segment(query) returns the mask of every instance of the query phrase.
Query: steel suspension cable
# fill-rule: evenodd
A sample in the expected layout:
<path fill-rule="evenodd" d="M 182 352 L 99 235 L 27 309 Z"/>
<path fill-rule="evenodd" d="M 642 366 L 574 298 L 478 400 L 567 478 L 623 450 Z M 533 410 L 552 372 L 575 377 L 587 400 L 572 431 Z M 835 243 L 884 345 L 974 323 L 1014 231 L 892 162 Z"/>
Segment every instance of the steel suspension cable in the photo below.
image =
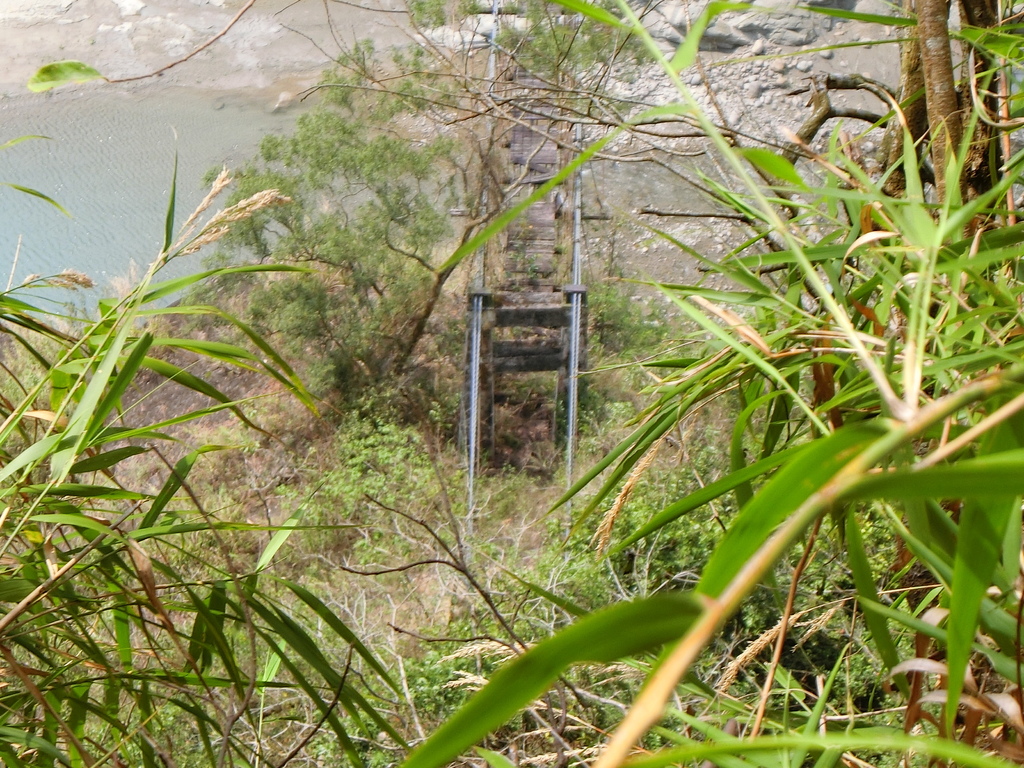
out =
<path fill-rule="evenodd" d="M 571 487 L 573 480 L 577 432 L 579 389 L 580 349 L 582 330 L 582 307 L 583 295 L 578 288 L 582 281 L 582 180 L 581 173 L 578 168 L 573 177 L 572 282 L 574 286 L 569 297 L 570 305 L 569 352 L 567 377 L 566 448 L 566 476 L 567 486 Z M 576 148 L 580 148 L 582 136 L 582 124 L 576 123 L 574 127 L 574 141 Z"/>

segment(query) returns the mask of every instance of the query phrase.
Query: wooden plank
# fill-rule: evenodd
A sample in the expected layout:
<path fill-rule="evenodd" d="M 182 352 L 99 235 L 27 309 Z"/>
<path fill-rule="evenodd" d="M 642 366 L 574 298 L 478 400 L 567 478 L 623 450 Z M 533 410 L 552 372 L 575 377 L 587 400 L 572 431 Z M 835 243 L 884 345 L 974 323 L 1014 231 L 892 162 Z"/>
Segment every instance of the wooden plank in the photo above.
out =
<path fill-rule="evenodd" d="M 526 261 L 517 263 L 507 264 L 505 271 L 517 280 L 522 280 L 524 277 L 530 279 L 551 277 L 555 272 L 553 265 L 549 262 L 537 262 Z"/>
<path fill-rule="evenodd" d="M 504 358 L 495 358 L 493 368 L 496 373 L 520 373 L 533 372 L 556 371 L 564 367 L 564 358 L 562 353 L 555 354 Z"/>
<path fill-rule="evenodd" d="M 547 338 L 524 340 L 493 341 L 493 359 L 504 358 L 532 357 L 557 354 L 561 356 L 563 352 L 560 338 L 556 337 L 554 340 Z"/>
<path fill-rule="evenodd" d="M 554 280 L 543 276 L 524 276 L 518 279 L 508 281 L 504 286 L 506 290 L 513 290 L 522 291 L 526 290 L 537 291 L 545 291 L 556 292 L 557 288 Z"/>
<path fill-rule="evenodd" d="M 495 327 L 531 327 L 554 328 L 569 327 L 569 305 L 562 304 L 557 306 L 546 306 L 502 307 L 495 310 Z"/>
<path fill-rule="evenodd" d="M 562 294 L 553 287 L 547 291 L 540 291 L 504 292 L 495 294 L 494 300 L 496 308 L 509 307 L 522 307 L 561 306 L 563 302 Z"/>

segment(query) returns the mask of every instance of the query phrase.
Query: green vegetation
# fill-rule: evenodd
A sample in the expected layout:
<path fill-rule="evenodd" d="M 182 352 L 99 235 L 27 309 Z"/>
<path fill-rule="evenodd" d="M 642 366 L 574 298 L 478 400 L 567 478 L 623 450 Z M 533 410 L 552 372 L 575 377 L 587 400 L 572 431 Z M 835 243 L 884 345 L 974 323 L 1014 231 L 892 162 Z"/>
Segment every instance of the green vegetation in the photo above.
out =
<path fill-rule="evenodd" d="M 255 284 L 247 294 L 251 321 L 266 338 L 278 339 L 291 355 L 317 360 L 306 372 L 315 391 L 357 394 L 364 388 L 404 375 L 452 269 L 443 267 L 437 254 L 454 236 L 447 209 L 458 205 L 460 166 L 452 140 L 431 135 L 414 142 L 399 126 L 417 113 L 400 102 L 340 87 L 326 90 L 324 105 L 301 117 L 293 137 L 267 137 L 257 162 L 239 171 L 234 198 L 239 200 L 261 189 L 276 188 L 291 197 L 290 203 L 267 210 L 234 227 L 225 241 L 236 258 L 302 265 L 316 272 L 313 280 L 308 273 Z"/>
<path fill-rule="evenodd" d="M 720 261 L 673 242 L 706 271 L 701 284 L 660 286 L 684 321 L 681 328 L 606 287 L 593 292 L 592 337 L 608 368 L 589 389 L 583 443 L 588 470 L 565 494 L 552 449 L 539 447 L 533 474 L 493 470 L 480 480 L 478 510 L 467 510 L 455 429 L 460 343 L 453 333 L 456 269 L 478 237 L 495 235 L 505 220 L 481 201 L 495 183 L 483 160 L 496 135 L 474 122 L 471 145 L 433 132 L 471 102 L 473 76 L 438 89 L 424 53 L 396 58 L 427 69 L 384 88 L 370 50 L 360 48 L 329 81 L 327 105 L 305 116 L 294 137 L 267 139 L 260 158 L 240 173 L 232 207 L 175 238 L 172 204 L 164 250 L 132 296 L 67 329 L 29 301 L 31 285 L 0 295 L 5 348 L 0 451 L 3 502 L 0 757 L 9 766 L 342 764 L 436 768 L 452 763 L 650 768 L 708 761 L 723 768 L 953 763 L 988 768 L 1021 762 L 1021 559 L 1024 446 L 1020 252 L 1024 231 L 1011 210 L 1021 157 L 1007 154 L 991 86 L 1021 61 L 986 10 L 965 4 L 960 36 L 983 63 L 950 106 L 953 72 L 930 58 L 951 35 L 920 7 L 924 69 L 905 56 L 901 98 L 885 122 L 888 164 L 871 176 L 837 129 L 823 155 L 798 142 L 780 151 L 739 145 L 709 120 L 677 74 L 694 62 L 697 36 L 727 6 L 712 4 L 679 50 L 666 59 L 625 3 L 610 10 L 561 0 L 597 30 L 585 47 L 629 35 L 661 65 L 679 103 L 639 114 L 631 125 L 678 121 L 702 132 L 730 183 L 703 181 L 710 195 L 750 232 Z M 205 276 L 155 283 L 164 262 L 223 237 L 227 256 Z M 170 309 L 156 303 L 174 291 L 196 287 L 192 300 Z M 468 210 L 462 230 L 452 231 L 449 208 Z M 225 368 L 245 379 L 229 396 Z M 809 143 L 825 121 L 800 134 Z"/>

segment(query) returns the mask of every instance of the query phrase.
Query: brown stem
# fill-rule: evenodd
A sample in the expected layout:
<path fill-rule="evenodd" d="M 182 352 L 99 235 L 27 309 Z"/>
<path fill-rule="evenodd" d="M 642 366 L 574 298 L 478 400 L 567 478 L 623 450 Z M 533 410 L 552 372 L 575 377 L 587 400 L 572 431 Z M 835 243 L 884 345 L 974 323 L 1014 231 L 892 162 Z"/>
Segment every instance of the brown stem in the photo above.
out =
<path fill-rule="evenodd" d="M 796 590 L 803 573 L 810 561 L 812 552 L 819 532 L 821 521 L 820 516 L 815 522 L 810 533 L 801 558 L 794 571 L 780 623 L 780 630 L 777 638 L 769 671 L 763 686 L 754 722 L 750 732 L 750 738 L 754 738 L 759 734 L 767 708 L 767 704 L 778 667 L 779 667 L 796 596 Z"/>

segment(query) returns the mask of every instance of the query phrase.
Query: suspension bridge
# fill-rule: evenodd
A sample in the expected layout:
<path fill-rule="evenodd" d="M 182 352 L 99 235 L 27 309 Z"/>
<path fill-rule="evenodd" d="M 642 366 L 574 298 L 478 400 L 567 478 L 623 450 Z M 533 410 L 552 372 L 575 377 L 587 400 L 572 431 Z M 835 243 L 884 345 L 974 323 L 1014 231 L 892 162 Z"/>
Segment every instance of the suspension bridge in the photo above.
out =
<path fill-rule="evenodd" d="M 463 432 L 468 470 L 469 511 L 475 511 L 475 482 L 482 467 L 499 463 L 494 452 L 500 436 L 496 433 L 495 404 L 510 376 L 548 372 L 555 373 L 551 437 L 557 437 L 556 422 L 563 428 L 567 482 L 572 482 L 577 432 L 580 372 L 586 368 L 586 289 L 582 282 L 582 194 L 578 172 L 554 192 L 533 202 L 505 232 L 497 247 L 499 265 L 488 265 L 485 258 L 478 259 L 478 273 L 469 291 L 467 306 Z M 555 176 L 568 159 L 568 152 L 559 148 L 580 143 L 580 125 L 571 125 L 545 95 L 547 86 L 522 67 L 510 64 L 503 76 L 503 88 L 514 105 L 510 119 L 498 129 L 504 132 L 499 161 L 506 183 L 499 206 L 506 210 L 529 196 Z M 499 54 L 495 39 L 499 16 L 495 2 L 488 68 L 489 82 L 495 87 Z"/>

